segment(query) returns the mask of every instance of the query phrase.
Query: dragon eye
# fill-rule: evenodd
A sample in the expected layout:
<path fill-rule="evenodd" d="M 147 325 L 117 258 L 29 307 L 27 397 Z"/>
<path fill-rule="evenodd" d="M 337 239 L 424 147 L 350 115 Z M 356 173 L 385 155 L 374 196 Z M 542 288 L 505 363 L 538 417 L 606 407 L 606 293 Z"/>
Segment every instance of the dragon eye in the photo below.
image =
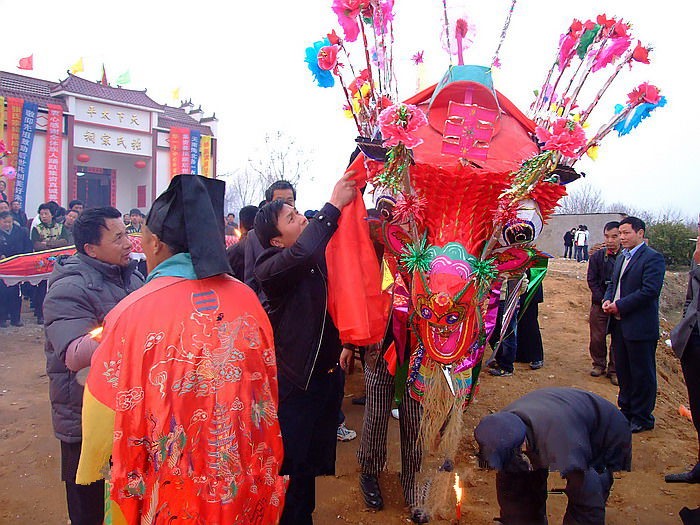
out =
<path fill-rule="evenodd" d="M 432 313 L 431 310 L 426 307 L 422 307 L 420 311 L 421 315 L 424 319 L 429 319 L 432 317 Z"/>
<path fill-rule="evenodd" d="M 459 319 L 459 315 L 455 313 L 449 313 L 445 318 L 446 323 L 448 324 L 452 324 L 456 323 Z"/>

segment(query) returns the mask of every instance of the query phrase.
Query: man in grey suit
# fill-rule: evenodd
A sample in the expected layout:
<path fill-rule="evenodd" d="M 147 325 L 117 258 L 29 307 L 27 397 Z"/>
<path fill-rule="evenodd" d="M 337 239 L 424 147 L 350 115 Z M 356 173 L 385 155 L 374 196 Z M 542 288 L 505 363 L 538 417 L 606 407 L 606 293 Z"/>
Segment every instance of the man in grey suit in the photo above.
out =
<path fill-rule="evenodd" d="M 629 216 L 621 220 L 619 228 L 621 244 L 623 248 L 622 256 L 617 258 L 612 277 L 605 294 L 602 306 L 604 312 L 611 316 L 610 324 L 619 386 L 618 406 L 630 423 L 630 431 L 635 433 L 654 429 L 653 409 L 655 405 L 657 388 L 655 353 L 659 335 L 659 298 L 665 274 L 665 263 L 662 255 L 646 245 L 644 241 L 645 224 L 641 219 Z"/>
<path fill-rule="evenodd" d="M 671 331 L 671 341 L 674 352 L 680 359 L 684 377 L 687 387 L 691 412 L 699 440 L 698 461 L 690 471 L 676 474 L 670 474 L 665 477 L 665 481 L 671 483 L 700 483 L 700 344 L 699 319 L 700 315 L 698 304 L 700 297 L 700 247 L 700 224 L 699 233 L 693 258 L 694 263 L 690 273 L 683 318 L 677 326 Z"/>

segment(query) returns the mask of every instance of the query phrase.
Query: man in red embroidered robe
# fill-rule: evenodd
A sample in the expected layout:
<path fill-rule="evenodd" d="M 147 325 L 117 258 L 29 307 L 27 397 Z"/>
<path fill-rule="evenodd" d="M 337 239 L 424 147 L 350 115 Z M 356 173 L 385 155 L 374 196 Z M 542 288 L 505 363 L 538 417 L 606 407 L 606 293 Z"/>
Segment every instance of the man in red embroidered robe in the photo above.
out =
<path fill-rule="evenodd" d="M 277 524 L 284 502 L 284 482 L 278 475 L 283 450 L 277 415 L 278 396 L 273 338 L 269 321 L 253 291 L 227 274 L 231 271 L 226 258 L 222 217 L 225 183 L 199 176 L 183 175 L 174 178 L 170 186 L 154 203 L 144 226 L 142 243 L 149 270 L 147 284 L 116 306 L 105 320 L 101 343 L 94 355 L 85 390 L 83 418 L 83 446 L 77 479 L 84 484 L 97 479 L 111 456 L 106 522 L 117 524 L 203 523 L 210 524 Z"/>

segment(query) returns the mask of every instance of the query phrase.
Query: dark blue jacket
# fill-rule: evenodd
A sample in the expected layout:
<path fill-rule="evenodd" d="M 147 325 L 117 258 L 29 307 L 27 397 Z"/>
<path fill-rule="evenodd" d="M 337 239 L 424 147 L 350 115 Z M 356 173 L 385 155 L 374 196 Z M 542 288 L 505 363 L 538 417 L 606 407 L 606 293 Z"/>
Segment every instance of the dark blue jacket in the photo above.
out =
<path fill-rule="evenodd" d="M 625 257 L 621 253 L 617 258 L 611 281 L 607 288 L 604 300 L 614 301 L 619 280 L 621 292 L 617 305 L 621 319 L 620 321 L 624 338 L 631 341 L 657 340 L 659 336 L 659 297 L 663 284 L 665 272 L 665 262 L 663 256 L 653 249 L 643 244 L 637 251 L 630 260 L 620 281 L 620 274 Z"/>

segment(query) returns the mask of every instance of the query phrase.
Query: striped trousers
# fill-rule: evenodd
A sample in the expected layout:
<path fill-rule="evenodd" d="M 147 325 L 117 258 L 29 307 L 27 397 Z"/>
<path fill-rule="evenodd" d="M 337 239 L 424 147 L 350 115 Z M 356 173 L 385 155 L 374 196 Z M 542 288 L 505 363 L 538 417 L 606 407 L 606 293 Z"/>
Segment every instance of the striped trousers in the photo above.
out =
<path fill-rule="evenodd" d="M 365 366 L 366 401 L 361 439 L 357 455 L 362 474 L 379 476 L 380 472 L 386 469 L 387 453 L 387 428 L 395 392 L 394 377 L 388 371 L 385 361 L 381 355 L 377 358 L 375 367 Z M 413 399 L 405 386 L 403 399 L 399 407 L 400 444 L 401 448 L 401 468 L 400 479 L 406 503 L 411 507 L 421 507 L 422 497 L 416 481 L 416 474 L 421 469 L 422 449 L 419 440 L 419 429 L 422 409 L 419 402 Z"/>

